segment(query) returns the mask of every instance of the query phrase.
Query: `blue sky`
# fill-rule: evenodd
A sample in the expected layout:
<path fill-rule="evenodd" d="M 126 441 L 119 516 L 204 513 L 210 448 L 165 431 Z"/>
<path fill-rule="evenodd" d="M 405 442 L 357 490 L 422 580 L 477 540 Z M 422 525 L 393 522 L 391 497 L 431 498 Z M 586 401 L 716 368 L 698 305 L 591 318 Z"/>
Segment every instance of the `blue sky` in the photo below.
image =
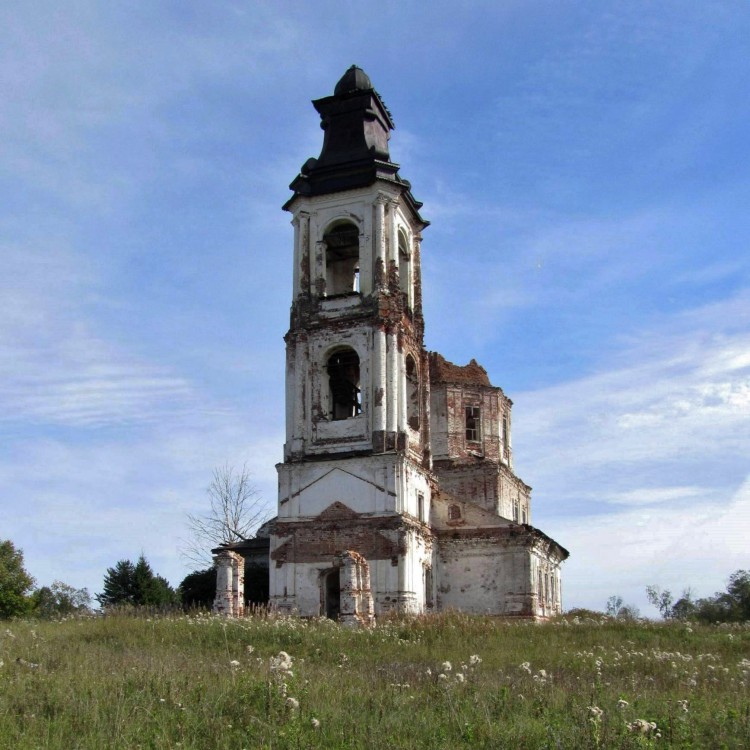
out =
<path fill-rule="evenodd" d="M 514 401 L 515 470 L 534 487 L 532 521 L 572 551 L 564 573 L 564 605 L 602 608 L 613 593 L 651 613 L 643 592 L 648 583 L 710 595 L 738 568 L 747 568 L 750 531 L 750 161 L 750 6 L 745 2 L 539 2 L 484 3 L 304 2 L 3 3 L 0 15 L 0 535 L 19 544 L 39 585 L 58 579 L 99 592 L 106 567 L 142 552 L 175 585 L 188 571 L 178 554 L 187 512 L 201 512 L 214 466 L 246 463 L 272 509 L 283 440 L 283 341 L 290 305 L 292 228 L 280 207 L 301 164 L 320 150 L 322 135 L 310 99 L 326 96 L 353 62 L 366 69 L 396 120 L 390 150 L 432 225 L 423 233 L 426 345 L 459 364 L 475 357 Z"/>

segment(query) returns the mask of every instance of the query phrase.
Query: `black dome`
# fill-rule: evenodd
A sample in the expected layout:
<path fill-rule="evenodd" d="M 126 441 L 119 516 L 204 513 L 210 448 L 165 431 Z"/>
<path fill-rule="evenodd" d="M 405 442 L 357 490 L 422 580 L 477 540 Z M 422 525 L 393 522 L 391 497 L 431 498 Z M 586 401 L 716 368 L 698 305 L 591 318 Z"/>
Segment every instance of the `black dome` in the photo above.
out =
<path fill-rule="evenodd" d="M 352 65 L 346 72 L 336 85 L 334 91 L 334 95 L 339 96 L 355 91 L 366 91 L 372 89 L 372 84 L 368 75 L 359 67 Z"/>

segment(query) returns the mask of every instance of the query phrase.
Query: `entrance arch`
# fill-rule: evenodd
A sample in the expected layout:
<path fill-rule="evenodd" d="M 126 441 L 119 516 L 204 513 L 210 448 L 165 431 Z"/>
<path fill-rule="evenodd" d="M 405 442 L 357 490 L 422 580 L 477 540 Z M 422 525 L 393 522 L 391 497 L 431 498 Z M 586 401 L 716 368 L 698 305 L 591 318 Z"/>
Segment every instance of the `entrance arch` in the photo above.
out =
<path fill-rule="evenodd" d="M 327 618 L 338 621 L 341 610 L 341 568 L 337 567 L 326 572 L 322 576 L 322 586 L 323 612 Z"/>

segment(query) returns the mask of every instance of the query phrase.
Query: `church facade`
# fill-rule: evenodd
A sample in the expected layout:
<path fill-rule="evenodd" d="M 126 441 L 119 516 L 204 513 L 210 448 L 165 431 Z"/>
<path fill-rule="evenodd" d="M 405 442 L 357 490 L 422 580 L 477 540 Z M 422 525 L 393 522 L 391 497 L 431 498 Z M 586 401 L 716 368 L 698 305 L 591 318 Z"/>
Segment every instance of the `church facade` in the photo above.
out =
<path fill-rule="evenodd" d="M 286 438 L 283 463 L 278 465 L 278 515 L 257 539 L 216 549 L 217 593 L 215 611 L 241 615 L 244 607 L 243 564 L 247 557 L 268 563 L 270 605 L 285 612 L 365 623 L 384 613 L 427 613 L 451 608 L 474 613 L 544 619 L 561 611 L 561 565 L 568 551 L 531 525 L 531 489 L 513 472 L 511 402 L 475 361 L 460 367 L 424 347 L 420 247 L 427 220 L 388 152 L 392 118 L 364 71 L 352 65 L 337 84 L 333 95 L 314 101 L 325 137 L 319 158 L 308 160 L 290 186 L 294 193 L 283 208 L 292 214 L 294 227 L 293 290 L 289 331 L 286 335 Z"/>

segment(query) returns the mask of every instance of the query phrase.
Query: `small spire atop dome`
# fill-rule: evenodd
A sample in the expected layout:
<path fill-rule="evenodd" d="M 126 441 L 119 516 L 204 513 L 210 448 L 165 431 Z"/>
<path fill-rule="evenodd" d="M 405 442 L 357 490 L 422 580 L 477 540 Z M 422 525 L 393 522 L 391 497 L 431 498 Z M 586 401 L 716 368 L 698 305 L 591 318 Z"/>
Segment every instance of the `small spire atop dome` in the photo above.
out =
<path fill-rule="evenodd" d="M 341 96 L 356 91 L 365 91 L 373 89 L 372 83 L 369 77 L 362 69 L 353 64 L 345 73 L 336 85 L 334 92 L 334 96 Z"/>

